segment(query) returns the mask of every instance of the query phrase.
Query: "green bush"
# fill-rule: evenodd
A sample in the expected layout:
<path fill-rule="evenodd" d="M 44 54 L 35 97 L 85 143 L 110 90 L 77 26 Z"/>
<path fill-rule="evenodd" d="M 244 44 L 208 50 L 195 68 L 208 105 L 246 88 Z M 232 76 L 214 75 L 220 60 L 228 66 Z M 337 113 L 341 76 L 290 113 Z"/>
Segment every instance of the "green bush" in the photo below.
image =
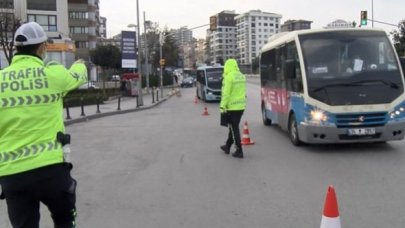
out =
<path fill-rule="evenodd" d="M 98 99 L 101 105 L 105 100 L 108 100 L 110 96 L 111 97 L 120 95 L 120 91 L 118 89 L 112 88 L 111 88 L 103 90 L 104 89 L 98 89 L 74 90 L 70 92 L 65 96 L 64 101 L 64 106 L 68 105 L 69 107 L 73 107 L 80 106 L 83 102 L 83 105 L 92 105 L 97 104 Z"/>
<path fill-rule="evenodd" d="M 160 83 L 160 75 L 159 73 L 157 74 L 150 74 L 149 77 L 149 86 L 152 87 L 158 87 L 160 86 L 159 81 Z M 163 86 L 172 85 L 173 83 L 173 78 L 172 74 L 168 72 L 164 72 L 163 75 Z M 143 76 L 142 79 L 142 87 L 145 88 L 146 86 L 146 76 Z"/>

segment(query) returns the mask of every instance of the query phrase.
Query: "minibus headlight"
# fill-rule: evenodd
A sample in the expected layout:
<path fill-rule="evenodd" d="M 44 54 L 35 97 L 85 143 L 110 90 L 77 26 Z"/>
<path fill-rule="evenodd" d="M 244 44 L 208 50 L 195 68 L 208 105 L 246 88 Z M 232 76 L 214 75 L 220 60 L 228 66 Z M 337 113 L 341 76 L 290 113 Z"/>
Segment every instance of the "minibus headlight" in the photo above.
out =
<path fill-rule="evenodd" d="M 404 107 L 401 107 L 397 108 L 397 109 L 390 112 L 389 115 L 391 119 L 403 117 L 405 114 L 405 109 Z"/>
<path fill-rule="evenodd" d="M 312 110 L 310 113 L 311 119 L 312 121 L 316 121 L 318 122 L 323 121 L 327 121 L 327 115 L 323 112 L 325 111 L 319 110 Z"/>

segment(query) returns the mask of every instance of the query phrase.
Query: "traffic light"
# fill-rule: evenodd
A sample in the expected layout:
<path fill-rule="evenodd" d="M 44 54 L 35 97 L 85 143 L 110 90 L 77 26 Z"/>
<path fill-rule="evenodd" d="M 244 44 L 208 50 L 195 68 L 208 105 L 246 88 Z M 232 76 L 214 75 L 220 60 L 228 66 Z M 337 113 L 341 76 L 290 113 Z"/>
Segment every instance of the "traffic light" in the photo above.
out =
<path fill-rule="evenodd" d="M 363 26 L 367 25 L 367 11 L 361 11 L 361 26 Z"/>
<path fill-rule="evenodd" d="M 211 16 L 210 19 L 210 31 L 215 31 L 217 28 L 217 17 L 215 16 Z"/>

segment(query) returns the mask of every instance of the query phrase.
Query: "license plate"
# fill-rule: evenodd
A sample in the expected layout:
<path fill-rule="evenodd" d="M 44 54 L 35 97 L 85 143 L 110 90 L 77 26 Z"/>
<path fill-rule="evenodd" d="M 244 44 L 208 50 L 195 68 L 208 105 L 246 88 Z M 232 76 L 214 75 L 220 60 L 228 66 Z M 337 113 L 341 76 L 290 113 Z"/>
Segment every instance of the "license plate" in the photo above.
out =
<path fill-rule="evenodd" d="M 348 135 L 374 135 L 376 133 L 375 128 L 358 128 L 354 129 L 348 129 Z"/>

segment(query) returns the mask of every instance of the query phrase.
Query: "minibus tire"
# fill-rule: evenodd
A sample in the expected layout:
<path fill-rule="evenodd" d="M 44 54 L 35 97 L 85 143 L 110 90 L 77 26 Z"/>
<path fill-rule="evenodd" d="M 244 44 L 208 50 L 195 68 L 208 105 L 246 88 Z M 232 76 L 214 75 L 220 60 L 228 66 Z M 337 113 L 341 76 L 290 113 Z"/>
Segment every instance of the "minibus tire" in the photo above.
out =
<path fill-rule="evenodd" d="M 271 119 L 268 119 L 265 114 L 265 108 L 263 103 L 261 107 L 262 111 L 262 120 L 264 125 L 267 126 L 271 125 L 272 123 Z"/>
<path fill-rule="evenodd" d="M 288 131 L 290 139 L 293 145 L 298 146 L 299 146 L 303 143 L 299 140 L 299 137 L 297 125 L 294 113 L 290 114 L 290 115 L 288 127 Z"/>

